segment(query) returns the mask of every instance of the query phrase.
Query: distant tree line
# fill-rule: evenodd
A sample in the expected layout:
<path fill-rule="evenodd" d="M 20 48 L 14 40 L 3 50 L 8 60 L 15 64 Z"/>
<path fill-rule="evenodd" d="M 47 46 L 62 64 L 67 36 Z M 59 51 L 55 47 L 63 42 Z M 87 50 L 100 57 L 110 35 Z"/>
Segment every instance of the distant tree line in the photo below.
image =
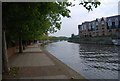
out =
<path fill-rule="evenodd" d="M 61 37 L 49 36 L 43 36 L 39 39 L 42 40 L 68 40 L 68 37 Z"/>

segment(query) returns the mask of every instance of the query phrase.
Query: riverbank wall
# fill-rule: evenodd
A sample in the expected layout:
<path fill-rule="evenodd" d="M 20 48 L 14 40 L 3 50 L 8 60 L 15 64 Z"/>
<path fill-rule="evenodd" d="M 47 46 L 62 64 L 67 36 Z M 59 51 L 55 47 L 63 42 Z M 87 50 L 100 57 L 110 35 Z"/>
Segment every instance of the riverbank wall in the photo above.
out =
<path fill-rule="evenodd" d="M 114 45 L 112 41 L 111 37 L 87 37 L 85 38 L 71 38 L 67 41 L 70 42 L 78 43 L 87 44 L 97 44 L 110 45 Z"/>

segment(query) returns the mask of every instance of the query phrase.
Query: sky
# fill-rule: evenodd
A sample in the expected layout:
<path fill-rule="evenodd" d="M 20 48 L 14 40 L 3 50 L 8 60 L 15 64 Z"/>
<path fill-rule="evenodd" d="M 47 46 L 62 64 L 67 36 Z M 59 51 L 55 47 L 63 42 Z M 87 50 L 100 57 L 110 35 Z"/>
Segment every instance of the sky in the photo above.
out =
<path fill-rule="evenodd" d="M 56 37 L 63 36 L 70 37 L 72 33 L 73 34 L 78 35 L 78 25 L 82 23 L 82 22 L 95 20 L 97 18 L 107 17 L 111 16 L 118 15 L 118 3 L 120 0 L 98 0 L 102 3 L 101 4 L 98 8 L 93 9 L 93 11 L 88 12 L 88 10 L 87 10 L 81 5 L 79 5 L 79 1 L 81 0 L 75 0 L 77 1 L 73 1 L 71 2 L 75 3 L 76 6 L 72 7 L 68 7 L 71 11 L 70 16 L 71 14 L 71 18 L 62 18 L 62 20 L 61 29 L 56 32 L 57 33 L 51 34 L 49 35 L 52 36 L 58 36 Z"/>

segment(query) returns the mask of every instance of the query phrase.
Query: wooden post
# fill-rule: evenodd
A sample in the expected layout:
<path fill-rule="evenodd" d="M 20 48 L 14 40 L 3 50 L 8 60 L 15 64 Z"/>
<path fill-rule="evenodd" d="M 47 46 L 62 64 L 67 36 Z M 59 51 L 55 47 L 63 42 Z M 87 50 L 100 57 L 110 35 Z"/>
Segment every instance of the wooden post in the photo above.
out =
<path fill-rule="evenodd" d="M 8 73 L 10 69 L 8 65 L 8 60 L 7 49 L 6 42 L 5 31 L 3 31 L 2 34 L 2 61 L 3 65 L 2 63 L 3 67 L 3 72 Z"/>

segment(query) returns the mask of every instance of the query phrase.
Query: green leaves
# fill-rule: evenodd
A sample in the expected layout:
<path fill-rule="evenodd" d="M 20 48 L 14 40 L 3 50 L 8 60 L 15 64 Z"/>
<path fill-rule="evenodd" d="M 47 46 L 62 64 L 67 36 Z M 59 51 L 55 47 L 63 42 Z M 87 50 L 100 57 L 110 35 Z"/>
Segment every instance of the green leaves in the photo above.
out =
<path fill-rule="evenodd" d="M 78 5 L 83 5 L 83 7 L 85 7 L 88 11 L 92 11 L 93 9 L 94 8 L 98 8 L 96 7 L 100 6 L 101 3 L 97 0 L 93 0 L 89 1 L 89 0 L 88 1 L 84 1 L 84 0 L 83 1 L 81 0 L 81 3 Z"/>

